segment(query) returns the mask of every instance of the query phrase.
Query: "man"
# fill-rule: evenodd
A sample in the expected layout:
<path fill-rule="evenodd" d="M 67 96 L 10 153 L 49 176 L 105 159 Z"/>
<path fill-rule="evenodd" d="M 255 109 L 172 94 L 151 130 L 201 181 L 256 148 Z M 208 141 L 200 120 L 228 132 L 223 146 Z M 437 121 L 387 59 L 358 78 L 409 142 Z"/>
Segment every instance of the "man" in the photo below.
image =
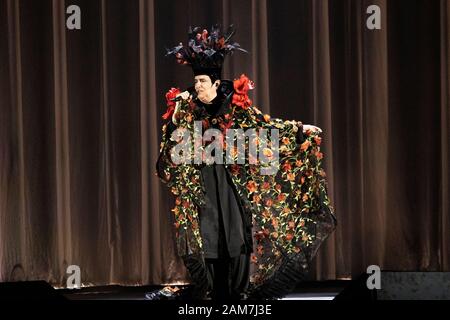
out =
<path fill-rule="evenodd" d="M 209 290 L 213 299 L 241 299 L 246 292 L 252 298 L 270 298 L 283 296 L 305 272 L 308 264 L 320 245 L 335 227 L 335 221 L 326 193 L 323 171 L 320 167 L 319 128 L 303 125 L 299 122 L 274 119 L 262 114 L 252 103 L 247 94 L 254 84 L 244 75 L 233 82 L 221 79 L 221 69 L 225 56 L 237 49 L 243 51 L 236 43 L 231 43 L 232 30 L 224 37 L 216 26 L 210 32 L 196 28 L 190 31 L 190 39 L 187 47 L 179 45 L 167 53 L 174 55 L 180 64 L 190 65 L 194 72 L 194 87 L 182 93 L 172 89 L 166 96 L 168 100 L 168 110 L 163 117 L 170 120 L 163 128 L 163 140 L 157 165 L 158 175 L 171 189 L 176 198 L 174 210 L 178 253 L 182 257 L 194 283 L 193 297 L 204 298 Z M 173 159 L 174 151 L 179 143 L 181 128 L 194 133 L 194 120 L 201 121 L 203 129 L 218 129 L 226 135 L 228 129 L 256 128 L 280 132 L 282 166 L 277 166 L 277 172 L 268 176 L 260 173 L 263 164 L 257 161 L 243 164 L 227 163 L 175 163 Z M 274 156 L 273 147 L 279 142 L 265 139 L 260 135 L 249 140 L 249 144 L 256 143 L 264 155 L 273 160 Z M 227 141 L 222 146 L 233 155 L 234 145 Z M 256 271 L 250 271 L 250 256 L 253 252 L 251 259 L 256 266 Z M 253 273 L 253 283 L 249 289 L 249 273 Z M 194 146 L 194 151 L 205 146 Z M 299 168 L 294 171 L 294 162 Z"/>
<path fill-rule="evenodd" d="M 199 210 L 200 229 L 203 245 L 203 255 L 210 296 L 213 300 L 242 299 L 241 295 L 248 288 L 249 278 L 250 256 L 252 249 L 252 229 L 251 220 L 246 219 L 245 213 L 236 190 L 224 165 L 215 163 L 210 165 L 202 165 L 200 171 L 205 193 L 205 203 Z M 196 67 L 194 71 L 194 88 L 177 95 L 176 98 L 193 101 L 200 110 L 209 118 L 213 120 L 218 117 L 229 109 L 230 99 L 233 93 L 232 82 L 225 80 L 221 83 L 220 76 L 220 70 L 216 68 L 206 68 Z M 185 262 L 191 274 L 196 274 L 192 270 L 198 269 L 198 263 L 199 259 L 185 258 Z M 172 125 L 168 133 L 172 132 L 178 122 L 177 118 L 180 102 L 178 102 L 172 117 Z M 217 122 L 210 127 L 219 129 Z M 200 274 L 196 282 L 202 282 Z M 193 100 L 192 96 L 197 96 Z"/>

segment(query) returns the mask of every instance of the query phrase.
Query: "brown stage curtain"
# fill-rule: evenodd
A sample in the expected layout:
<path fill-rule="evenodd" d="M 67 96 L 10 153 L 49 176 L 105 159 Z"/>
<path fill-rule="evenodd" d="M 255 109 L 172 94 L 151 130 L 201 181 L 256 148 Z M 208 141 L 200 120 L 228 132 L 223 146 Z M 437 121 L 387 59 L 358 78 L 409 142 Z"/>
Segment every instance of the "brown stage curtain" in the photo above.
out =
<path fill-rule="evenodd" d="M 65 286 L 67 265 L 79 265 L 83 285 L 121 284 L 128 285 L 174 283 L 187 281 L 186 272 L 175 251 L 171 215 L 172 199 L 166 189 L 153 174 L 159 146 L 165 92 L 172 86 L 185 88 L 191 85 L 192 73 L 164 56 L 164 49 L 185 40 L 188 25 L 235 24 L 238 31 L 234 39 L 250 52 L 246 55 L 237 53 L 226 61 L 224 76 L 231 79 L 245 72 L 257 83 L 252 99 L 262 110 L 274 116 L 317 125 L 323 129 L 325 161 L 330 193 L 339 223 L 337 230 L 322 248 L 315 262 L 312 275 L 317 279 L 333 279 L 357 276 L 373 263 L 384 269 L 450 271 L 449 169 L 450 121 L 450 1 L 372 0 L 328 0 L 277 1 L 259 0 L 184 1 L 150 0 L 0 0 L 0 281 L 44 279 L 57 286 Z M 367 30 L 365 9 L 372 3 L 381 7 L 382 30 Z M 81 30 L 66 30 L 66 7 L 73 4 L 81 8 Z"/>

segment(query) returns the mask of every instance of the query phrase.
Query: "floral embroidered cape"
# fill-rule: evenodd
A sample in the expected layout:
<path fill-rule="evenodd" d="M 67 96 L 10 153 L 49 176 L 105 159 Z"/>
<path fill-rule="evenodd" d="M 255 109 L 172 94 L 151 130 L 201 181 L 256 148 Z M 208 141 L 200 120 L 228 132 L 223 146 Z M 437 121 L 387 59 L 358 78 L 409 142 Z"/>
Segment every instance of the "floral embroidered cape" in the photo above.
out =
<path fill-rule="evenodd" d="M 253 224 L 254 251 L 250 260 L 255 264 L 251 277 L 252 283 L 262 283 L 276 271 L 283 258 L 290 254 L 303 254 L 305 265 L 313 258 L 319 247 L 335 228 L 336 220 L 327 193 L 325 173 L 321 166 L 323 155 L 320 149 L 322 140 L 319 133 L 309 131 L 303 133 L 302 123 L 298 121 L 285 121 L 263 114 L 253 105 L 247 94 L 253 85 L 243 74 L 240 79 L 234 81 L 234 94 L 227 112 L 211 120 L 195 107 L 195 103 L 189 100 L 181 101 L 179 116 L 179 128 L 184 128 L 184 134 L 194 135 L 194 120 L 201 120 L 203 131 L 213 126 L 222 130 L 255 128 L 259 133 L 261 129 L 278 129 L 279 159 L 276 174 L 261 174 L 261 168 L 268 165 L 261 163 L 258 159 L 251 161 L 247 158 L 244 164 L 224 164 L 244 205 L 246 214 L 250 216 Z M 159 175 L 163 182 L 167 184 L 175 198 L 175 206 L 172 210 L 174 217 L 178 252 L 180 256 L 191 254 L 202 254 L 202 241 L 199 228 L 199 213 L 198 208 L 204 204 L 204 191 L 200 174 L 200 165 L 192 163 L 175 165 L 171 159 L 171 150 L 182 139 L 180 135 L 172 137 L 167 131 L 168 125 L 164 125 L 160 148 Z M 254 137 L 252 142 L 260 147 L 260 152 L 270 160 L 273 155 L 273 140 L 260 135 Z M 221 140 L 224 152 L 228 149 L 233 159 L 237 160 L 236 136 L 233 145 Z M 175 96 L 179 91 L 172 89 L 166 96 L 168 100 L 168 111 L 164 116 L 165 120 L 171 117 L 174 107 L 169 98 Z M 192 144 L 192 154 L 206 146 Z M 247 140 L 246 148 L 250 147 Z"/>

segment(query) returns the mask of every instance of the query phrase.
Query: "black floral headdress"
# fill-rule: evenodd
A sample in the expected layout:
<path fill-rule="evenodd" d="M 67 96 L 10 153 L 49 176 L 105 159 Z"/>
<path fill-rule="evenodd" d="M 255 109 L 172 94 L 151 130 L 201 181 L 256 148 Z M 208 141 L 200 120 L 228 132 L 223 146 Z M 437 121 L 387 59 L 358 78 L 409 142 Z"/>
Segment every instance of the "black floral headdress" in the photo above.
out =
<path fill-rule="evenodd" d="M 178 63 L 184 65 L 190 65 L 194 71 L 194 75 L 206 74 L 216 79 L 220 79 L 222 66 L 226 55 L 231 54 L 236 50 L 248 52 L 241 48 L 239 44 L 235 42 L 231 42 L 231 38 L 236 32 L 231 24 L 226 34 L 223 34 L 220 29 L 220 25 L 214 25 L 210 31 L 199 27 L 189 28 L 189 39 L 186 47 L 181 43 L 177 46 L 171 49 L 167 49 L 167 55 L 174 55 Z"/>

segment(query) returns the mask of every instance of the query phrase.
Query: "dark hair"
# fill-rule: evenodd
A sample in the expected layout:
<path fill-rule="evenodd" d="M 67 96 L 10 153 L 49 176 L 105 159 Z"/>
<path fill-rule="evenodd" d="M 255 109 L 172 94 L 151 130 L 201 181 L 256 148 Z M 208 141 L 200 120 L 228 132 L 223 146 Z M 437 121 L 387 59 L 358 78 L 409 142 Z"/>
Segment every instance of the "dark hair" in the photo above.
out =
<path fill-rule="evenodd" d="M 209 68 L 197 67 L 193 67 L 193 70 L 194 76 L 201 75 L 206 75 L 210 77 L 212 83 L 213 83 L 217 80 L 220 80 L 221 76 L 221 68 Z"/>
<path fill-rule="evenodd" d="M 203 73 L 205 74 L 200 73 L 198 74 L 196 74 L 196 76 L 200 75 L 204 75 L 209 77 L 211 81 L 212 86 L 213 85 L 215 81 L 220 80 L 220 76 L 219 78 L 216 74 L 209 74 Z"/>
<path fill-rule="evenodd" d="M 211 81 L 211 82 L 213 85 L 215 81 L 220 80 L 220 78 L 219 78 L 215 75 L 207 75 L 210 77 Z"/>

